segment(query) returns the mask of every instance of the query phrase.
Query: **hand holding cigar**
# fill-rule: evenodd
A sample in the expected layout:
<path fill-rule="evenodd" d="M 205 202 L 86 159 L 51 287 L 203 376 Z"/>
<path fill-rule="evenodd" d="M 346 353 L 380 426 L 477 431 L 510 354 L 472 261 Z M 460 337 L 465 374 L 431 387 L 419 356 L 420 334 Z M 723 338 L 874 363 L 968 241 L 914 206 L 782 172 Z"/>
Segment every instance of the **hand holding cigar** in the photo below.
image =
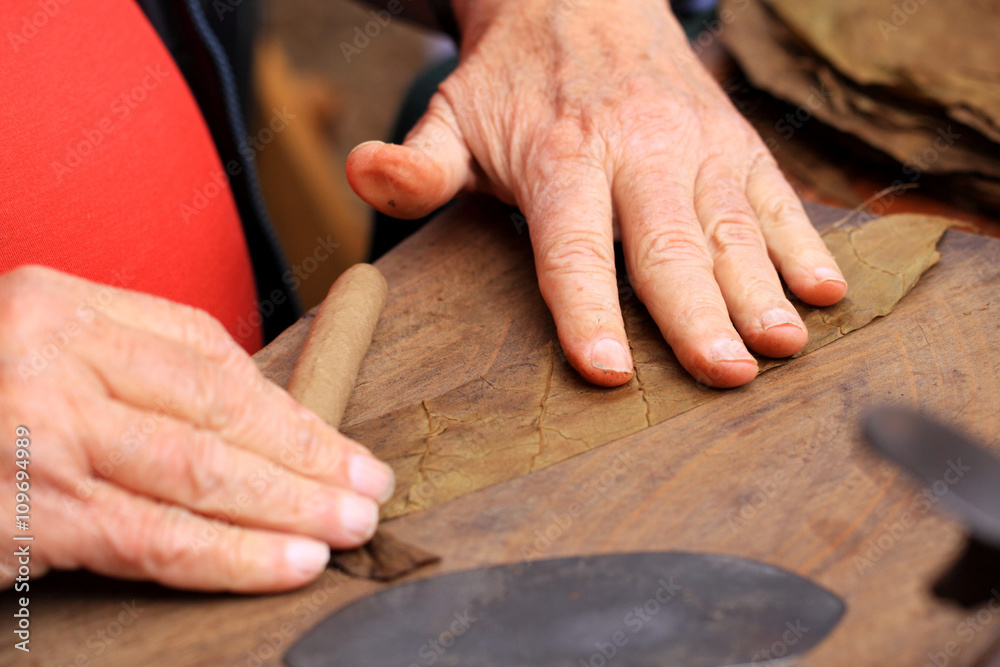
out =
<path fill-rule="evenodd" d="M 376 267 L 360 263 L 347 271 L 334 283 L 318 311 L 288 385 L 288 390 L 291 395 L 334 427 L 339 428 L 345 409 L 387 298 L 387 283 Z M 332 554 L 331 563 L 355 576 L 383 580 L 394 579 L 422 566 L 437 561 L 438 557 L 412 545 L 399 541 L 379 529 L 371 541 L 360 549 Z"/>

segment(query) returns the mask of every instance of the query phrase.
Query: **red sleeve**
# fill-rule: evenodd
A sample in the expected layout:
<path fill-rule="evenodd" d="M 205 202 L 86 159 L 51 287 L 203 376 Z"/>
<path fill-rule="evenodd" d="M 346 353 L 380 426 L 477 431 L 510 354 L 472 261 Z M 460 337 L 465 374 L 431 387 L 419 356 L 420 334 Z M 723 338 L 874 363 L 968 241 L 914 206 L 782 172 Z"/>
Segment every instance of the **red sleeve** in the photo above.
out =
<path fill-rule="evenodd" d="M 0 98 L 0 249 L 0 273 L 25 264 L 42 264 L 98 282 L 154 294 L 204 309 L 220 320 L 245 348 L 253 352 L 262 345 L 252 269 L 240 222 L 224 170 L 197 106 L 172 58 L 133 0 L 86 2 L 7 0 L 0 15 L 0 76 L 4 93 Z"/>

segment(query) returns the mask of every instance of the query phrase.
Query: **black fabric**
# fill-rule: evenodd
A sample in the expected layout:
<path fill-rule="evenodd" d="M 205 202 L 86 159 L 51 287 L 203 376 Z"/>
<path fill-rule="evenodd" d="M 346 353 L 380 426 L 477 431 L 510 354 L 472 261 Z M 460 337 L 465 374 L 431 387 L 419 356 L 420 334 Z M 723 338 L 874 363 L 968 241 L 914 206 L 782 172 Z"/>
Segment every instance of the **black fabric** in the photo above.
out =
<path fill-rule="evenodd" d="M 201 110 L 227 172 L 245 234 L 254 271 L 265 343 L 269 342 L 297 320 L 301 313 L 300 301 L 292 286 L 292 276 L 264 204 L 257 178 L 253 149 L 247 140 L 246 112 L 252 100 L 251 77 L 252 37 L 259 18 L 258 3 L 251 0 L 137 0 L 177 63 Z"/>

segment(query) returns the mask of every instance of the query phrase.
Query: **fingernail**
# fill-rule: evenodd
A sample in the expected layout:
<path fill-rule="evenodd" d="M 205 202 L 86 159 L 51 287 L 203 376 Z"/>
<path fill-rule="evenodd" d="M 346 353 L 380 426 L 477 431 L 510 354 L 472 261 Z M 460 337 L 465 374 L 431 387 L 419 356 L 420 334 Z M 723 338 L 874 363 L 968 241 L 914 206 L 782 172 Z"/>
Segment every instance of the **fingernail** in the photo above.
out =
<path fill-rule="evenodd" d="M 761 318 L 761 325 L 763 330 L 767 330 L 777 326 L 786 325 L 793 325 L 801 329 L 801 324 L 798 316 L 784 309 L 774 309 L 765 313 Z"/>
<path fill-rule="evenodd" d="M 846 281 L 842 275 L 837 271 L 833 269 L 825 267 L 820 267 L 814 270 L 814 275 L 818 283 L 833 281 L 840 282 L 846 285 Z"/>
<path fill-rule="evenodd" d="M 622 373 L 631 373 L 633 368 L 632 360 L 628 352 L 620 343 L 613 339 L 605 338 L 594 344 L 591 353 L 591 362 L 594 367 L 601 370 Z"/>
<path fill-rule="evenodd" d="M 379 510 L 378 505 L 370 499 L 351 495 L 342 497 L 340 508 L 340 515 L 343 528 L 354 536 L 366 542 L 374 533 L 377 526 Z"/>
<path fill-rule="evenodd" d="M 351 151 L 351 153 L 355 152 L 365 147 L 372 145 L 384 145 L 385 142 L 378 140 L 369 140 L 371 141 L 366 141 L 354 147 Z"/>
<path fill-rule="evenodd" d="M 349 475 L 352 486 L 357 492 L 375 499 L 380 505 L 391 498 L 394 488 L 394 472 L 388 465 L 372 457 L 364 455 L 355 455 L 352 460 L 349 467 Z"/>
<path fill-rule="evenodd" d="M 749 353 L 743 344 L 737 341 L 731 340 L 721 340 L 714 343 L 710 350 L 710 361 L 739 361 L 743 362 L 747 361 L 755 363 L 757 362 Z"/>
<path fill-rule="evenodd" d="M 330 548 L 323 543 L 313 540 L 293 538 L 288 543 L 285 549 L 285 557 L 287 564 L 303 575 L 311 577 L 321 572 L 327 565 L 330 559 Z"/>

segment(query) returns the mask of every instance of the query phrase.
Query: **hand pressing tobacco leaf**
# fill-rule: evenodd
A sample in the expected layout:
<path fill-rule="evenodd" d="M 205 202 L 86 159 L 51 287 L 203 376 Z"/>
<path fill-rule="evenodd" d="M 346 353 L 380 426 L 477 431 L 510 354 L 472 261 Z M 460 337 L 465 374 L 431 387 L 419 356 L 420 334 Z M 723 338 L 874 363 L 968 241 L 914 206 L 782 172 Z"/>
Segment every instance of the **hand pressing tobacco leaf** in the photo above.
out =
<path fill-rule="evenodd" d="M 798 297 L 811 305 L 831 305 L 844 297 L 848 285 L 763 143 L 692 53 L 683 33 L 663 0 L 454 0 L 453 5 L 462 33 L 461 62 L 434 97 L 426 114 L 400 146 L 371 141 L 355 149 L 347 163 L 348 177 L 357 193 L 378 210 L 397 217 L 422 217 L 462 191 L 488 192 L 522 209 L 528 222 L 541 292 L 553 315 L 563 349 L 574 368 L 595 385 L 618 386 L 632 379 L 633 365 L 618 300 L 613 247 L 616 217 L 631 282 L 685 369 L 703 384 L 727 388 L 749 382 L 759 370 L 750 350 L 774 358 L 792 355 L 806 343 L 806 328 L 783 292 L 779 274 Z"/>

